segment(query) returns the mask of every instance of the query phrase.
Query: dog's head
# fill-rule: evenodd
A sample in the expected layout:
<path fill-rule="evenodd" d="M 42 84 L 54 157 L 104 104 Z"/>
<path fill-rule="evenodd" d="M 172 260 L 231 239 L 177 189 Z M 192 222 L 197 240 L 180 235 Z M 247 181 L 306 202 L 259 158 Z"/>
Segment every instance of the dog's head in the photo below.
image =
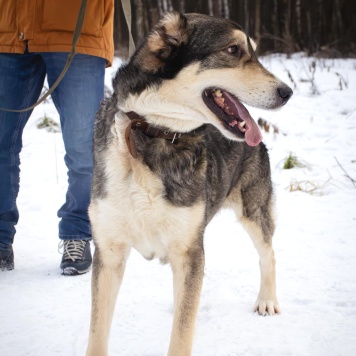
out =
<path fill-rule="evenodd" d="M 128 63 L 120 69 L 114 83 L 120 107 L 123 111 L 135 111 L 146 118 L 151 123 L 167 127 L 173 130 L 189 131 L 204 124 L 211 124 L 218 128 L 227 138 L 239 141 L 245 141 L 250 145 L 257 145 L 261 140 L 260 130 L 243 103 L 260 108 L 273 109 L 280 107 L 286 103 L 292 95 L 292 90 L 263 67 L 255 55 L 255 44 L 243 31 L 240 26 L 230 20 L 198 14 L 189 14 L 167 13 L 147 37 Z"/>

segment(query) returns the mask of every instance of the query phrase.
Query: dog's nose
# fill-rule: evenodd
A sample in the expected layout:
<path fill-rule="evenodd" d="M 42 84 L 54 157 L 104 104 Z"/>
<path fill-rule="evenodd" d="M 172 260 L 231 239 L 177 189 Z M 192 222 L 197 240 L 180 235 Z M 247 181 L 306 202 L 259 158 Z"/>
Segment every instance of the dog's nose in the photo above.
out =
<path fill-rule="evenodd" d="M 284 104 L 288 101 L 293 94 L 293 93 L 292 89 L 287 86 L 282 86 L 284 87 L 279 87 L 277 90 L 279 95 L 282 99 Z"/>

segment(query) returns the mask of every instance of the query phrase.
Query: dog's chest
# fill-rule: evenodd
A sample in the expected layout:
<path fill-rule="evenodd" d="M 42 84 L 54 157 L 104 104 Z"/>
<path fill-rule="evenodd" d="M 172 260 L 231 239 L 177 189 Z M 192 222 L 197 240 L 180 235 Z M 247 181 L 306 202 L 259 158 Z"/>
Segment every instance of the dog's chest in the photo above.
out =
<path fill-rule="evenodd" d="M 202 203 L 198 203 L 190 207 L 178 207 L 171 204 L 165 197 L 165 189 L 162 181 L 144 165 L 137 163 L 129 173 L 125 175 L 122 171 L 119 176 L 113 177 L 109 183 L 111 192 L 108 203 L 111 206 L 115 206 L 115 209 L 110 209 L 113 221 L 117 222 L 116 230 L 119 232 L 118 240 L 122 240 L 137 250 L 147 259 L 158 258 L 164 260 L 167 258 L 170 249 L 188 245 L 192 237 L 201 226 L 204 215 L 204 208 Z"/>
<path fill-rule="evenodd" d="M 161 257 L 167 254 L 167 247 L 169 243 L 170 227 L 169 221 L 172 213 L 171 209 L 165 201 L 163 195 L 163 188 L 160 183 L 150 175 L 145 174 L 143 175 L 139 172 L 135 172 L 130 178 L 126 189 L 124 201 L 126 201 L 125 207 L 123 213 L 128 224 L 127 229 L 129 238 L 133 247 L 139 251 L 145 258 L 151 259 L 155 257 Z"/>

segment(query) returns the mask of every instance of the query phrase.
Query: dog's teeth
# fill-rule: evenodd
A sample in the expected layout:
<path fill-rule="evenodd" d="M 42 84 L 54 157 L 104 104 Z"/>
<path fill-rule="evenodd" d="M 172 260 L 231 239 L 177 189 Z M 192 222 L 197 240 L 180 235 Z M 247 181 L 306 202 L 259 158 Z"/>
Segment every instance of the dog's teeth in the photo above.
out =
<path fill-rule="evenodd" d="M 246 132 L 246 127 L 245 129 L 246 122 L 244 121 L 242 121 L 238 123 L 238 126 L 240 130 L 242 133 Z"/>
<path fill-rule="evenodd" d="M 214 92 L 216 96 L 221 97 L 222 95 L 221 90 L 217 89 L 216 88 Z"/>

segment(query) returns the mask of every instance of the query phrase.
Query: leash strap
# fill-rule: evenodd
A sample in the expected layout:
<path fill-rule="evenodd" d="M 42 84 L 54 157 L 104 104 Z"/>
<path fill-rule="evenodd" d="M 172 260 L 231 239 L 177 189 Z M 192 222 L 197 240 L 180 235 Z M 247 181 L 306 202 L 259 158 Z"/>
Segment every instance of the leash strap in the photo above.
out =
<path fill-rule="evenodd" d="M 131 9 L 131 5 L 130 0 L 122 0 L 122 6 L 124 13 L 124 14 L 128 28 L 129 36 L 129 57 L 131 57 L 135 50 L 135 46 L 132 34 L 131 28 L 132 18 Z"/>
<path fill-rule="evenodd" d="M 33 109 L 45 100 L 55 89 L 59 84 L 66 73 L 76 53 L 75 50 L 76 45 L 81 33 L 85 15 L 87 3 L 87 0 L 82 0 L 81 5 L 79 10 L 75 28 L 73 36 L 71 52 L 69 53 L 68 58 L 66 64 L 61 73 L 56 81 L 48 91 L 34 104 L 29 107 L 23 109 L 15 110 L 0 108 L 1 111 L 14 112 L 20 113 L 28 111 Z"/>

